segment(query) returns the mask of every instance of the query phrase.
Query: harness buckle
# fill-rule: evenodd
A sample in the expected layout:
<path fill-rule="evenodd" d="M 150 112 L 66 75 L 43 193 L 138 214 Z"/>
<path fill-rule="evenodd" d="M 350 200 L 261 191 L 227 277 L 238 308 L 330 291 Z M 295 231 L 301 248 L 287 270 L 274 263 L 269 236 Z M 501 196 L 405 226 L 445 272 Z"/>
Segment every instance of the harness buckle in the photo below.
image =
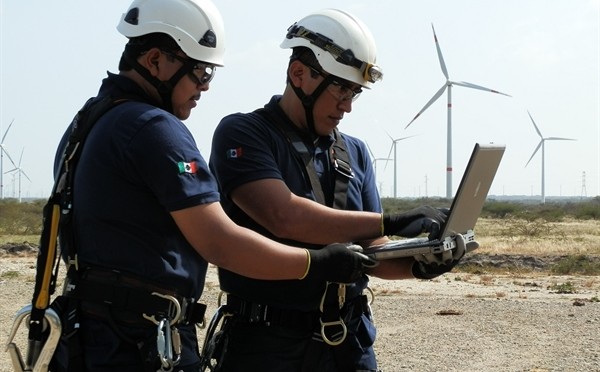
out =
<path fill-rule="evenodd" d="M 337 172 L 346 177 L 350 179 L 354 178 L 354 174 L 351 168 L 349 163 L 345 161 L 338 158 L 335 158 L 333 161 L 334 167 L 336 171 Z"/>

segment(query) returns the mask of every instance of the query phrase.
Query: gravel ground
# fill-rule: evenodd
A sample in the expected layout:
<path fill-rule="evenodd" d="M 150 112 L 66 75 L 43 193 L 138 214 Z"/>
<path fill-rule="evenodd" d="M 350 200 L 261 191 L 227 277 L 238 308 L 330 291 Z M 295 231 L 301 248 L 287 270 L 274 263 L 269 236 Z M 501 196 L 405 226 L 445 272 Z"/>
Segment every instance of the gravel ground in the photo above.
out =
<path fill-rule="evenodd" d="M 412 280 L 396 281 L 372 280 L 372 288 L 375 295 L 372 306 L 378 331 L 376 350 L 381 370 L 389 371 L 600 371 L 600 276 L 550 276 L 535 274 L 480 275 L 459 273 L 450 273 L 431 281 Z M 35 258 L 30 254 L 8 254 L 0 252 L 0 340 L 6 343 L 15 312 L 31 300 Z M 211 266 L 203 301 L 209 305 L 208 313 L 212 314 L 216 306 L 218 287 L 215 271 Z M 8 354 L 3 351 L 0 355 L 0 372 L 12 371 Z M 22 328 L 17 338 L 21 346 L 25 335 Z M 521 257 L 522 262 L 539 261 Z"/>

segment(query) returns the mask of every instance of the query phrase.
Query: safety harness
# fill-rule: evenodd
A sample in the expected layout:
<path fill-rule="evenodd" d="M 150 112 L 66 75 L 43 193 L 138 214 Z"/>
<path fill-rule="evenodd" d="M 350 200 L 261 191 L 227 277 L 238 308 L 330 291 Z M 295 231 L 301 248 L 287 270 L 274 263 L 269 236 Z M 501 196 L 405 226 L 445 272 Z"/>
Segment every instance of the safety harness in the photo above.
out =
<path fill-rule="evenodd" d="M 299 131 L 297 127 L 278 111 L 262 108 L 255 111 L 268 118 L 277 127 L 287 140 L 293 153 L 303 166 L 304 174 L 310 181 L 315 198 L 318 203 L 340 210 L 345 210 L 347 203 L 347 197 L 348 183 L 354 176 L 349 155 L 344 141 L 336 127 L 333 131 L 334 141 L 331 147 L 329 155 L 331 164 L 335 171 L 335 180 L 333 197 L 324 196 L 323 188 L 314 166 L 311 141 L 310 136 Z M 350 353 L 345 353 L 347 330 L 346 323 L 348 319 L 344 319 L 342 311 L 349 315 L 356 309 L 362 312 L 362 301 L 355 306 L 346 302 L 346 284 L 328 282 L 320 303 L 319 331 L 314 334 L 307 350 L 304 363 L 309 370 L 313 364 L 323 342 L 334 347 L 334 353 L 338 367 L 342 370 L 352 369 L 353 363 Z M 359 296 L 356 300 L 360 300 L 363 296 Z"/>
<path fill-rule="evenodd" d="M 346 323 L 352 317 L 369 309 L 367 302 L 363 301 L 364 296 L 359 296 L 351 301 L 346 301 L 346 285 L 339 283 L 328 283 L 320 304 L 320 313 L 310 313 L 288 309 L 280 309 L 266 305 L 247 302 L 232 295 L 227 295 L 227 305 L 218 304 L 218 309 L 209 326 L 202 351 L 203 368 L 218 372 L 220 367 L 218 361 L 225 352 L 227 345 L 226 335 L 230 326 L 227 321 L 231 317 L 239 317 L 250 323 L 261 323 L 273 326 L 281 325 L 301 328 L 319 326 L 312 337 L 303 362 L 306 370 L 311 370 L 324 343 L 334 346 L 337 364 L 341 371 L 352 369 L 353 363 L 350 353 L 345 347 L 347 331 Z M 276 127 L 289 144 L 291 152 L 302 167 L 305 180 L 310 184 L 315 200 L 320 204 L 342 210 L 346 208 L 348 183 L 354 176 L 349 155 L 345 143 L 338 130 L 334 130 L 334 142 L 329 150 L 329 157 L 335 172 L 334 195 L 326 195 L 314 165 L 313 153 L 310 149 L 314 147 L 311 136 L 307 133 L 301 131 L 282 114 L 275 109 L 261 108 L 254 111 Z M 217 330 L 219 322 L 223 322 L 221 329 Z"/>
<path fill-rule="evenodd" d="M 90 98 L 79 111 L 71 123 L 71 132 L 60 160 L 52 192 L 43 210 L 43 224 L 37 261 L 35 286 L 32 303 L 19 313 L 19 322 L 25 317 L 21 315 L 30 312 L 28 346 L 26 361 L 22 360 L 17 348 L 12 341 L 19 324 L 15 322 L 8 347 L 16 371 L 54 369 L 57 362 L 54 357 L 58 341 L 65 347 L 69 361 L 61 360 L 60 364 L 68 364 L 67 372 L 84 371 L 84 357 L 81 343 L 78 339 L 79 315 L 80 311 L 103 318 L 114 325 L 113 316 L 118 313 L 132 315 L 116 319 L 124 323 L 147 326 L 153 323 L 157 328 L 156 347 L 161 370 L 168 371 L 179 361 L 181 346 L 176 326 L 186 324 L 203 322 L 206 306 L 197 302 L 192 298 L 186 298 L 173 291 L 150 285 L 146 281 L 118 271 L 89 267 L 81 267 L 78 259 L 75 232 L 73 228 L 73 198 L 75 173 L 85 140 L 99 118 L 114 107 L 136 98 L 103 96 Z M 57 296 L 50 305 L 50 299 L 55 292 L 61 255 L 66 259 L 67 271 L 62 295 Z M 58 328 L 59 339 L 54 332 L 44 329 L 49 324 Z M 127 341 L 139 343 L 120 334 Z M 156 367 L 149 367 L 151 371 L 156 371 Z M 85 303 L 92 304 L 86 309 Z M 58 254 L 58 246 L 63 254 Z M 152 360 L 147 364 L 156 364 Z M 117 327 L 113 327 L 118 334 Z"/>

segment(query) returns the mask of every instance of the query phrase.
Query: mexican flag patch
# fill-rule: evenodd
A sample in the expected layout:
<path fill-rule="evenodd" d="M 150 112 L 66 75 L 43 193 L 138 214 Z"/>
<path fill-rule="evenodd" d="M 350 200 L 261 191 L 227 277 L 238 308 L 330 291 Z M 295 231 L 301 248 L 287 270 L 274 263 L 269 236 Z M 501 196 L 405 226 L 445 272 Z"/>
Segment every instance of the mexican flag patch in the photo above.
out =
<path fill-rule="evenodd" d="M 186 173 L 195 174 L 197 170 L 197 164 L 196 160 L 191 162 L 180 162 L 176 165 L 178 165 L 179 173 L 181 174 Z"/>

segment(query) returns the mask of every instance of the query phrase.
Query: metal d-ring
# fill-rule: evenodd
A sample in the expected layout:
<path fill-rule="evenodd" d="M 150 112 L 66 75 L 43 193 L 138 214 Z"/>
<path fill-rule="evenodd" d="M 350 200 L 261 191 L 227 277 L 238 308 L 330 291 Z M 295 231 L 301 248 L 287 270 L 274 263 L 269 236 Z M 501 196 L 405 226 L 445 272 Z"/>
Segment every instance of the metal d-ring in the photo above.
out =
<path fill-rule="evenodd" d="M 336 346 L 342 343 L 345 339 L 347 335 L 347 328 L 345 324 L 342 319 L 336 321 L 330 322 L 323 322 L 321 318 L 320 320 L 321 326 L 321 335 L 324 341 L 328 344 L 332 346 Z M 334 326 L 338 326 L 338 325 L 342 327 L 343 332 L 341 337 L 337 340 L 333 341 L 328 338 L 325 332 L 326 327 Z"/>
<path fill-rule="evenodd" d="M 168 300 L 172 302 L 175 306 L 175 311 L 176 309 L 175 316 L 171 319 L 168 320 L 170 325 L 176 324 L 180 320 L 182 312 L 181 305 L 177 299 L 173 296 L 169 295 L 161 294 L 157 292 L 154 292 L 151 294 Z M 142 316 L 146 319 L 152 322 L 158 326 L 159 322 L 154 315 L 150 316 L 143 312 Z"/>

